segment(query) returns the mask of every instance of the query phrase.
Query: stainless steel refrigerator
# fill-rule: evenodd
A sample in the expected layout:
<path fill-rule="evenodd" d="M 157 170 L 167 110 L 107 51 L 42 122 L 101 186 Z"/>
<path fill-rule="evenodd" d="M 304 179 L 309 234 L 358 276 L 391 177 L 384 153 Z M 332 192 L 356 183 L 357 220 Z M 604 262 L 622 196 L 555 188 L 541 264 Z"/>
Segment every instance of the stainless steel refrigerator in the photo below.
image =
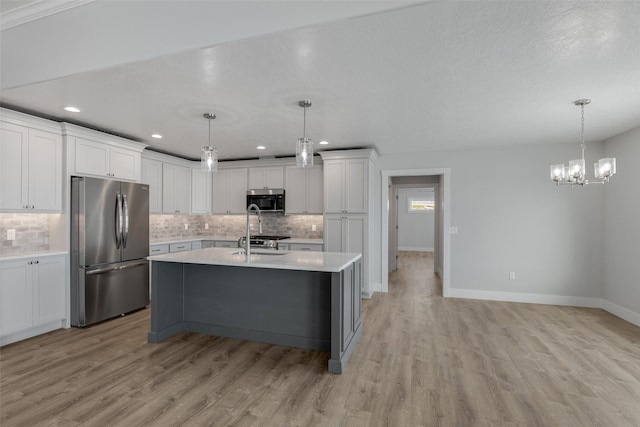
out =
<path fill-rule="evenodd" d="M 149 251 L 149 185 L 84 177 L 71 177 L 71 325 L 82 327 L 145 307 L 149 302 L 149 271 L 147 258 Z"/>

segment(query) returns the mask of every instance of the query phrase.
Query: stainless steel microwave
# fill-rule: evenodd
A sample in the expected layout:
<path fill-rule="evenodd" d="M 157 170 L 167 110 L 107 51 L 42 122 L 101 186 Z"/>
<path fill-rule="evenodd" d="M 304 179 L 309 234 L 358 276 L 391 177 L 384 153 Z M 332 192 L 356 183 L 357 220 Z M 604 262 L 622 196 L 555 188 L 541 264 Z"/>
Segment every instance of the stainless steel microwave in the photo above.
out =
<path fill-rule="evenodd" d="M 285 209 L 285 189 L 253 189 L 248 191 L 247 192 L 246 200 L 247 202 L 247 207 L 252 204 L 257 205 L 260 210 L 264 212 L 280 212 L 284 213 Z"/>

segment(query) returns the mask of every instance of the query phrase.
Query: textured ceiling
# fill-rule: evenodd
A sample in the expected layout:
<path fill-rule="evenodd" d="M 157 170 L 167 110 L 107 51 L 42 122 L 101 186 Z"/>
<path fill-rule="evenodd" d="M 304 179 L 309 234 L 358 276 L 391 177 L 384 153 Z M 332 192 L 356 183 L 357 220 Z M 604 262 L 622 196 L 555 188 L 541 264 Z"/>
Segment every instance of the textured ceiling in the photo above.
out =
<path fill-rule="evenodd" d="M 98 128 L 149 143 L 153 148 L 195 159 L 207 141 L 207 121 L 201 114 L 211 111 L 218 116 L 212 125 L 213 142 L 223 159 L 294 154 L 296 139 L 302 135 L 303 115 L 297 101 L 309 98 L 314 104 L 307 112 L 307 133 L 314 141 L 329 140 L 328 149 L 368 146 L 385 153 L 484 146 L 578 141 L 580 116 L 572 101 L 589 96 L 594 102 L 586 108 L 586 139 L 601 140 L 640 125 L 640 2 L 436 2 L 349 19 L 338 20 L 208 47 L 0 91 L 1 103 Z M 75 116 L 61 110 L 62 105 L 78 105 L 83 111 Z M 161 141 L 149 137 L 155 131 L 165 136 Z M 256 151 L 256 145 L 266 145 L 266 151 Z"/>

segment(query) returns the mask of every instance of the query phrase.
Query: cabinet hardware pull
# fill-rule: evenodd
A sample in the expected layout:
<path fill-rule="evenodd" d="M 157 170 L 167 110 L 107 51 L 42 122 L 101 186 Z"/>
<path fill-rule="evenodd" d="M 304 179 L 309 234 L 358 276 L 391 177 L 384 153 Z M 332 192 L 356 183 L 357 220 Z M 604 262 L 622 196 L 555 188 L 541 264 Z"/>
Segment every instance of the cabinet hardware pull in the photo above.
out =
<path fill-rule="evenodd" d="M 39 260 L 37 260 L 36 259 L 35 264 L 39 264 Z"/>
<path fill-rule="evenodd" d="M 34 263 L 32 261 L 28 261 L 27 263 L 28 265 L 32 265 Z"/>

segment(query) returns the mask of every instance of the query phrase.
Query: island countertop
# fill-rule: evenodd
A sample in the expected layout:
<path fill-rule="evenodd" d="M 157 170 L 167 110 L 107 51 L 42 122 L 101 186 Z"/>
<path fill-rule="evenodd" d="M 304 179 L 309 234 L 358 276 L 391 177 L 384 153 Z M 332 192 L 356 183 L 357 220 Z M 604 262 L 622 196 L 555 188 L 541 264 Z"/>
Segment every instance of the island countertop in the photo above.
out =
<path fill-rule="evenodd" d="M 148 260 L 153 261 L 195 264 L 233 266 L 289 270 L 329 272 L 340 272 L 357 260 L 361 258 L 361 254 L 357 253 L 290 251 L 282 251 L 258 249 L 252 249 L 251 258 L 247 263 L 244 253 L 240 253 L 243 249 L 223 248 L 207 248 L 198 250 L 165 254 L 161 255 L 149 256 Z"/>

